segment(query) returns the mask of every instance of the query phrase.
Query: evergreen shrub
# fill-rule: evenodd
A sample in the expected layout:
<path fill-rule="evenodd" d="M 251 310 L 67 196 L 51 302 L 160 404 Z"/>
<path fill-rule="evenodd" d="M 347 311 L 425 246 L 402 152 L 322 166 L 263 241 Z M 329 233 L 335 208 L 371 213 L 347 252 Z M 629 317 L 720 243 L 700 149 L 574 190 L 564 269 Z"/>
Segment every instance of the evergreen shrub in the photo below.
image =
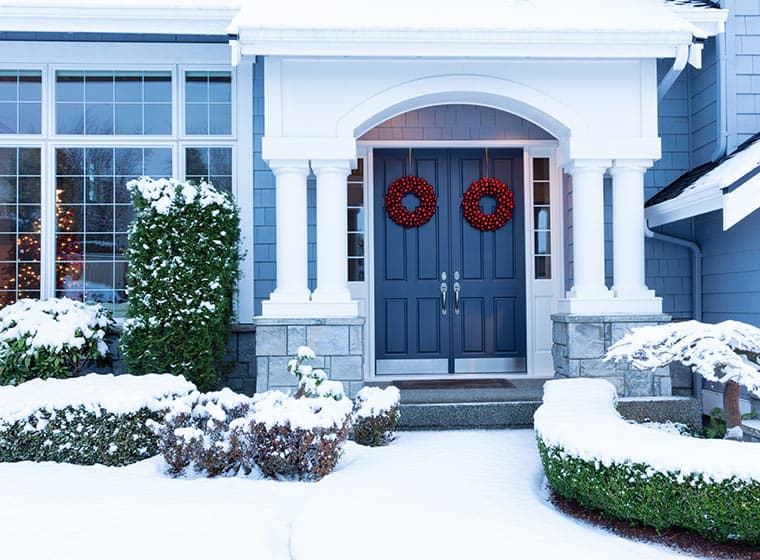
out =
<path fill-rule="evenodd" d="M 233 315 L 233 291 L 239 274 L 240 248 L 239 213 L 230 194 L 216 189 L 209 183 L 179 182 L 173 179 L 154 180 L 144 177 L 128 183 L 135 209 L 135 218 L 130 226 L 127 256 L 129 261 L 128 284 L 129 308 L 119 345 L 129 371 L 136 374 L 158 372 L 184 375 L 204 391 L 218 388 L 222 378 L 222 366 L 229 325 Z"/>

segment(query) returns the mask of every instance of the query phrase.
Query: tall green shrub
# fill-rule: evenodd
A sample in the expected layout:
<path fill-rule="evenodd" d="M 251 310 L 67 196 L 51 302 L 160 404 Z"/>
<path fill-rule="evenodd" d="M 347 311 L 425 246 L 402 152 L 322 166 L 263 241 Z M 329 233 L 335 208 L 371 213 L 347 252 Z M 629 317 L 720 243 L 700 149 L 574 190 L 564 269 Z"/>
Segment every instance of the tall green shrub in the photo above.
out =
<path fill-rule="evenodd" d="M 144 177 L 128 183 L 135 209 L 135 218 L 130 226 L 127 256 L 129 263 L 128 283 L 129 309 L 120 344 L 128 370 L 134 374 L 157 373 L 183 374 L 203 391 L 217 389 L 221 380 L 220 364 L 224 354 L 226 337 L 233 312 L 232 301 L 235 282 L 239 274 L 239 212 L 228 193 L 217 190 L 208 183 L 179 182 L 173 179 L 154 180 Z"/>

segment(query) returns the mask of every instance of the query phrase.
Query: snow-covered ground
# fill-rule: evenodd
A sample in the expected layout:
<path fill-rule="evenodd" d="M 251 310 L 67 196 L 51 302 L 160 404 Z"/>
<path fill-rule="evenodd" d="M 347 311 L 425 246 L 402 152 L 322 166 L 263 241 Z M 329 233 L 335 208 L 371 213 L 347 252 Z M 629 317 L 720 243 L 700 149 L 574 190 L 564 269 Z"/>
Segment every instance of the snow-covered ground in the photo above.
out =
<path fill-rule="evenodd" d="M 685 558 L 681 554 L 656 546 L 628 541 L 565 517 L 548 504 L 533 430 L 400 433 L 394 444 L 384 448 L 366 448 L 350 443 L 337 471 L 318 483 L 286 483 L 242 477 L 215 479 L 169 479 L 162 474 L 163 464 L 157 457 L 129 467 L 86 467 L 49 463 L 0 464 L 0 558 L 19 560 L 109 559 L 174 560 L 233 558 L 317 560 L 416 559 L 424 558 L 474 560 L 503 558 L 569 560 L 595 558 L 650 560 Z"/>

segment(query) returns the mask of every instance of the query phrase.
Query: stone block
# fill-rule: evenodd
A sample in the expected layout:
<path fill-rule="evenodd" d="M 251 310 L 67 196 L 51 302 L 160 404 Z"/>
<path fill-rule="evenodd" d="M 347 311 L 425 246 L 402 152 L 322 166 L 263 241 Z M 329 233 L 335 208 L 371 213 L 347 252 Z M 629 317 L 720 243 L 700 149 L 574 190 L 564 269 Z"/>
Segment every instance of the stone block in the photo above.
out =
<path fill-rule="evenodd" d="M 292 358 L 286 356 L 284 357 L 273 357 L 269 358 L 268 369 L 269 385 L 281 385 L 285 386 L 296 385 L 297 383 L 295 376 L 286 370 L 288 363 Z"/>
<path fill-rule="evenodd" d="M 568 342 L 568 324 L 559 322 L 553 322 L 552 329 L 552 340 L 554 344 L 558 344 L 566 346 Z"/>
<path fill-rule="evenodd" d="M 251 377 L 243 381 L 243 385 L 242 390 L 246 395 L 252 396 L 257 390 L 257 381 L 256 377 Z"/>
<path fill-rule="evenodd" d="M 256 377 L 256 392 L 261 393 L 269 390 L 268 377 L 265 370 L 259 370 Z"/>
<path fill-rule="evenodd" d="M 296 356 L 299 347 L 306 345 L 306 327 L 301 325 L 287 326 L 287 353 L 292 356 Z"/>
<path fill-rule="evenodd" d="M 565 371 L 565 377 L 580 377 L 581 373 L 581 360 L 567 360 L 567 367 Z"/>
<path fill-rule="evenodd" d="M 317 355 L 329 356 L 334 355 L 349 355 L 349 325 L 316 325 L 307 327 L 306 335 L 307 345 L 313 349 Z"/>
<path fill-rule="evenodd" d="M 353 325 L 349 327 L 349 353 L 352 355 L 363 355 L 363 343 L 364 345 L 363 329 L 363 325 Z"/>
<path fill-rule="evenodd" d="M 625 382 L 624 377 L 620 377 L 616 376 L 617 377 L 610 377 L 605 379 L 614 385 L 617 393 L 619 396 L 624 395 L 625 387 Z"/>
<path fill-rule="evenodd" d="M 228 381 L 235 379 L 244 379 L 249 377 L 249 363 L 237 363 L 229 372 L 226 377 Z"/>
<path fill-rule="evenodd" d="M 268 375 L 268 365 L 269 357 L 257 357 L 254 362 L 255 366 L 255 371 L 251 372 L 256 376 L 266 378 Z"/>
<path fill-rule="evenodd" d="M 332 356 L 329 374 L 330 378 L 337 380 L 353 380 L 357 381 L 363 379 L 362 362 L 362 356 Z"/>
<path fill-rule="evenodd" d="M 568 325 L 568 358 L 572 359 L 577 358 L 601 358 L 604 354 L 605 327 L 604 323 L 572 323 Z"/>
<path fill-rule="evenodd" d="M 625 382 L 625 396 L 634 396 L 638 397 L 645 396 L 652 396 L 653 392 L 653 375 L 651 371 L 630 370 L 624 374 Z"/>
<path fill-rule="evenodd" d="M 349 398 L 354 399 L 359 390 L 365 385 L 362 381 L 351 381 L 344 384 L 344 389 L 346 393 Z"/>
<path fill-rule="evenodd" d="M 225 384 L 228 388 L 236 392 L 242 392 L 244 389 L 244 379 L 240 378 L 228 378 Z"/>
<path fill-rule="evenodd" d="M 262 326 L 257 328 L 256 333 L 256 339 L 255 344 L 256 354 L 260 356 L 283 356 L 287 355 L 287 327 L 283 326 Z"/>
<path fill-rule="evenodd" d="M 657 396 L 671 396 L 673 392 L 672 381 L 670 377 L 661 377 L 656 379 L 656 383 L 655 392 Z"/>
<path fill-rule="evenodd" d="M 579 361 L 579 368 L 578 375 L 581 377 L 613 377 L 617 375 L 617 372 L 614 364 L 610 362 L 605 362 L 600 358 L 595 359 L 584 359 Z"/>

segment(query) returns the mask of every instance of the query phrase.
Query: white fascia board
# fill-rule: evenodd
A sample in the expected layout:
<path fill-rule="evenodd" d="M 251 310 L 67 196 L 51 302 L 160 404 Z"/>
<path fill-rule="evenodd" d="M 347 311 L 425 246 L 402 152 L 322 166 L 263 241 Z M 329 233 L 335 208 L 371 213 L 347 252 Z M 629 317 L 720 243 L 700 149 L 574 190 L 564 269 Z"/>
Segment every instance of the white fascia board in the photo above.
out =
<path fill-rule="evenodd" d="M 450 30 L 395 31 L 381 30 L 326 30 L 282 29 L 278 30 L 241 28 L 239 33 L 242 55 L 247 56 L 304 56 L 415 57 L 420 56 L 458 58 L 566 58 L 587 59 L 633 58 L 674 58 L 678 45 L 688 45 L 693 41 L 692 32 L 544 32 L 536 31 L 506 32 L 490 31 L 486 33 Z"/>
<path fill-rule="evenodd" d="M 70 5 L 28 5 L 4 6 L 0 0 L 0 10 L 2 14 L 0 21 L 0 31 L 21 32 L 107 33 L 227 35 L 227 27 L 239 8 L 228 5 L 219 7 L 194 5 L 180 6 L 165 6 L 135 5 L 127 7 L 115 3 L 111 4 L 105 1 L 100 5 L 88 4 L 78 6 L 75 1 Z"/>
<path fill-rule="evenodd" d="M 683 5 L 675 8 L 676 14 L 696 27 L 702 34 L 695 33 L 695 37 L 703 39 L 725 32 L 725 25 L 730 11 L 726 9 L 706 9 L 693 6 L 687 6 Z"/>
<path fill-rule="evenodd" d="M 650 207 L 645 210 L 647 222 L 650 227 L 654 227 L 714 211 L 722 209 L 723 205 L 722 197 L 719 189 L 712 188 L 697 192 L 686 192 L 675 198 Z"/>
<path fill-rule="evenodd" d="M 759 208 L 760 208 L 760 175 L 755 175 L 733 191 L 723 194 L 722 198 L 723 206 L 723 230 L 726 231 Z"/>

